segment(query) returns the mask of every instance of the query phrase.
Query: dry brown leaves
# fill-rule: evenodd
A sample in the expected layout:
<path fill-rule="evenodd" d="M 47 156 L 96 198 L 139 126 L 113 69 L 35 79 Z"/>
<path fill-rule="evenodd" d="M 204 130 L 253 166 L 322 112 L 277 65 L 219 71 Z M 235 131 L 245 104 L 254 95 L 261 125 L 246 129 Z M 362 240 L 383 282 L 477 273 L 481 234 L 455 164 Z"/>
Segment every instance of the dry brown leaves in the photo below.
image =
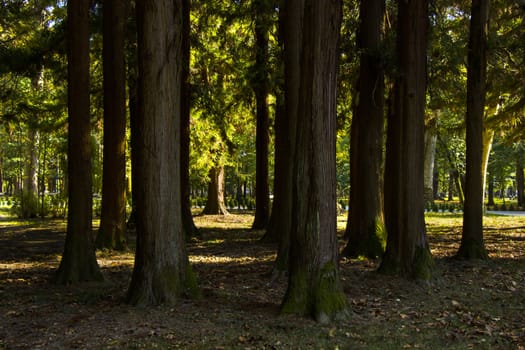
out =
<path fill-rule="evenodd" d="M 286 279 L 271 284 L 268 276 L 275 254 L 275 246 L 257 242 L 263 232 L 248 231 L 252 217 L 247 215 L 232 215 L 224 217 L 196 217 L 196 223 L 202 229 L 203 239 L 189 244 L 190 259 L 198 275 L 203 297 L 197 300 L 183 300 L 177 305 L 146 308 L 135 308 L 123 303 L 133 264 L 133 252 L 121 253 L 103 252 L 97 254 L 107 282 L 64 287 L 50 284 L 49 278 L 58 266 L 64 235 L 64 225 L 57 223 L 16 226 L 0 226 L 0 349 L 60 349 L 69 348 L 118 349 L 182 348 L 187 349 L 333 349 L 401 349 L 405 348 L 440 349 L 523 349 L 525 342 L 524 302 L 525 270 L 525 220 L 517 218 L 486 218 L 486 242 L 491 258 L 488 262 L 457 261 L 451 258 L 459 246 L 461 223 L 457 216 L 434 216 L 427 220 L 433 254 L 436 260 L 436 277 L 427 284 L 376 274 L 377 261 L 344 259 L 341 263 L 341 276 L 351 312 L 349 319 L 322 327 L 307 318 L 279 316 L 279 304 L 285 292 Z"/>

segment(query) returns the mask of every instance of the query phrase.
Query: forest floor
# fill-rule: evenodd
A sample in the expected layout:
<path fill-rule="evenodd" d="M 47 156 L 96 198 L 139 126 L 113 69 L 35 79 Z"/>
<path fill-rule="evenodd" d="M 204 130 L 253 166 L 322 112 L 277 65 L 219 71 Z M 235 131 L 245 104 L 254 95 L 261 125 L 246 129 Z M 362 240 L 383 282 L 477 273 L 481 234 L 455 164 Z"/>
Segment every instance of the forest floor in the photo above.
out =
<path fill-rule="evenodd" d="M 427 284 L 375 273 L 379 261 L 342 259 L 341 276 L 350 311 L 348 319 L 321 326 L 308 318 L 279 315 L 279 305 L 286 288 L 285 278 L 271 283 L 268 276 L 275 254 L 275 245 L 259 243 L 262 232 L 249 230 L 252 219 L 251 215 L 197 216 L 195 220 L 202 233 L 203 239 L 188 244 L 190 259 L 198 276 L 203 297 L 196 300 L 181 300 L 178 305 L 140 308 L 127 305 L 124 300 L 133 265 L 133 250 L 122 253 L 104 251 L 96 254 L 106 282 L 66 286 L 53 285 L 49 282 L 60 261 L 65 233 L 65 222 L 55 220 L 18 221 L 4 217 L 0 220 L 0 349 L 294 349 L 525 349 L 525 217 L 485 216 L 485 235 L 490 261 L 460 261 L 452 258 L 459 246 L 462 220 L 459 214 L 433 214 L 426 217 L 432 252 L 435 259 L 435 278 Z M 345 218 L 341 217 L 338 224 L 344 230 Z"/>

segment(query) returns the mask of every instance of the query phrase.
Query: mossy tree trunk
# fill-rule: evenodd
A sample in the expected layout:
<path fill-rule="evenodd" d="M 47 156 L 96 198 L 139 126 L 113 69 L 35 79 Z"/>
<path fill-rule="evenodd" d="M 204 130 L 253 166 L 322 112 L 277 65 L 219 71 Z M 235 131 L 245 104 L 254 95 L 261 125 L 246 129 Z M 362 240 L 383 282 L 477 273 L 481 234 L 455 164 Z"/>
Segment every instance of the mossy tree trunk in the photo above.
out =
<path fill-rule="evenodd" d="M 93 241 L 92 220 L 92 158 L 89 87 L 89 13 L 91 1 L 87 0 L 68 1 L 67 9 L 68 21 L 68 111 L 69 115 L 68 122 L 68 207 L 67 230 L 64 252 L 57 272 L 55 281 L 59 284 L 67 284 L 85 281 L 98 281 L 103 279 L 96 259 Z"/>
<path fill-rule="evenodd" d="M 333 0 L 320 2 L 316 0 L 299 0 L 285 2 L 285 21 L 292 21 L 286 26 L 295 26 L 303 31 L 302 40 L 297 44 L 292 44 L 293 50 L 287 47 L 290 39 L 297 40 L 285 34 L 285 55 L 292 55 L 298 58 L 300 63 L 299 68 L 293 70 L 300 75 L 292 80 L 300 85 L 286 86 L 297 91 L 297 117 L 292 192 L 292 215 L 288 287 L 282 305 L 282 313 L 294 313 L 313 316 L 318 322 L 326 322 L 346 312 L 346 299 L 340 282 L 337 262 L 338 258 L 336 228 L 335 125 L 336 78 L 338 54 L 338 44 L 341 15 L 341 1 Z"/>
<path fill-rule="evenodd" d="M 103 172 L 101 217 L 100 226 L 96 240 L 96 247 L 101 248 L 123 250 L 126 246 L 126 77 L 124 49 L 126 16 L 126 1 L 118 0 L 106 0 L 103 5 L 103 68 L 104 80 L 103 85 L 104 95 Z"/>
<path fill-rule="evenodd" d="M 359 79 L 357 84 L 358 102 L 351 128 L 350 171 L 351 179 L 348 221 L 345 236 L 349 238 L 348 242 L 342 253 L 349 257 L 365 256 L 375 258 L 381 256 L 384 248 L 383 223 L 383 216 L 381 204 L 382 180 L 381 174 L 383 153 L 384 107 L 384 76 L 381 50 L 385 4 L 384 0 L 374 0 L 360 2 L 360 27 L 358 33 L 358 47 L 360 51 L 360 70 Z"/>
<path fill-rule="evenodd" d="M 190 266 L 185 245 L 185 236 L 182 224 L 181 203 L 180 160 L 181 114 L 182 44 L 182 0 L 160 0 L 156 1 L 142 0 L 136 3 L 139 39 L 138 129 L 139 139 L 143 142 L 138 150 L 138 180 L 135 184 L 137 191 L 137 245 L 133 273 L 126 300 L 134 305 L 174 304 L 181 296 L 195 296 L 198 292 L 195 278 Z"/>
<path fill-rule="evenodd" d="M 385 168 L 385 224 L 388 236 L 386 250 L 380 268 L 381 272 L 395 274 L 410 278 L 427 279 L 431 277 L 433 264 L 425 228 L 424 213 L 424 127 L 426 84 L 426 58 L 428 19 L 428 0 L 406 2 L 398 0 L 397 39 L 397 63 L 399 72 L 395 78 L 393 108 L 388 117 L 387 146 Z"/>
<path fill-rule="evenodd" d="M 487 50 L 488 14 L 489 0 L 472 0 L 469 43 L 467 77 L 467 110 L 465 119 L 466 123 L 466 174 L 462 240 L 457 256 L 468 259 L 487 259 L 488 255 L 485 249 L 483 235 L 483 137 L 484 111 L 485 107 Z"/>

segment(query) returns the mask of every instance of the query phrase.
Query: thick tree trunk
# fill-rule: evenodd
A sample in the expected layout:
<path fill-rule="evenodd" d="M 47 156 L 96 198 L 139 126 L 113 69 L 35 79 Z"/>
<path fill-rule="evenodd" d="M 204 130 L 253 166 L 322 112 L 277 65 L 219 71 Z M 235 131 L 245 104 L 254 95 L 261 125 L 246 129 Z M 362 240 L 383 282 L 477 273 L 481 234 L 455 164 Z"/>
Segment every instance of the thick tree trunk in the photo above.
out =
<path fill-rule="evenodd" d="M 191 210 L 190 187 L 189 170 L 190 172 L 190 130 L 191 88 L 189 79 L 190 65 L 190 0 L 182 0 L 183 12 L 183 24 L 182 28 L 183 32 L 182 41 L 182 83 L 181 92 L 182 96 L 181 103 L 181 190 L 182 195 L 181 204 L 183 226 L 187 240 L 200 234 L 194 222 Z"/>
<path fill-rule="evenodd" d="M 67 231 L 64 251 L 56 277 L 56 282 L 60 284 L 67 284 L 85 281 L 103 280 L 96 258 L 93 242 L 92 219 L 92 156 L 89 91 L 89 17 L 90 1 L 86 0 L 68 1 L 68 111 L 69 115 L 68 134 L 68 195 L 69 199 L 68 208 Z"/>
<path fill-rule="evenodd" d="M 160 0 L 156 1 L 140 0 L 136 5 L 138 23 L 139 75 L 138 93 L 139 101 L 138 125 L 139 137 L 142 143 L 138 151 L 138 181 L 135 185 L 137 190 L 137 244 L 134 269 L 127 297 L 128 302 L 135 305 L 174 304 L 181 296 L 195 296 L 198 292 L 195 278 L 190 266 L 185 245 L 185 238 L 181 215 L 180 148 L 181 104 L 182 52 L 181 48 L 182 38 L 182 0 Z"/>
<path fill-rule="evenodd" d="M 397 47 L 398 71 L 394 88 L 394 107 L 388 121 L 387 150 L 385 168 L 385 222 L 388 235 L 386 250 L 380 268 L 381 272 L 392 273 L 411 278 L 422 279 L 430 279 L 432 272 L 433 262 L 429 248 L 424 219 L 424 118 L 426 87 L 426 59 L 428 16 L 428 0 L 406 2 L 398 0 L 398 16 Z"/>
<path fill-rule="evenodd" d="M 298 90 L 297 131 L 292 190 L 292 214 L 289 282 L 282 306 L 282 313 L 295 313 L 314 316 L 319 322 L 327 322 L 336 316 L 343 315 L 346 309 L 346 299 L 339 281 L 336 227 L 335 130 L 336 75 L 337 71 L 338 43 L 341 14 L 341 1 L 333 0 L 320 2 L 315 0 L 285 2 L 287 21 L 298 21 L 303 31 L 303 38 L 298 46 L 294 46 L 299 52 L 287 51 L 287 54 L 298 54 L 300 59 L 300 85 L 292 87 Z"/>
<path fill-rule="evenodd" d="M 121 250 L 126 247 L 126 75 L 124 50 L 126 14 L 126 1 L 120 0 L 105 0 L 103 7 L 103 68 L 104 80 L 103 84 L 104 94 L 104 131 L 102 201 L 100 228 L 96 240 L 96 247 Z"/>
<path fill-rule="evenodd" d="M 256 57 L 254 70 L 255 74 L 253 81 L 253 89 L 255 94 L 256 104 L 256 198 L 255 218 L 251 228 L 256 230 L 261 229 L 265 229 L 268 224 L 270 213 L 269 188 L 268 178 L 269 118 L 269 111 L 267 101 L 269 91 L 268 72 L 268 43 L 269 21 L 270 13 L 273 9 L 268 1 L 255 1 L 253 6 L 255 27 L 255 52 Z"/>
<path fill-rule="evenodd" d="M 489 0 L 472 0 L 467 76 L 467 101 L 466 124 L 466 175 L 462 241 L 457 256 L 468 259 L 487 259 L 488 255 L 485 249 L 483 237 L 483 171 L 482 167 L 483 157 L 483 128 L 486 82 L 486 52 L 488 24 L 488 10 Z"/>
<path fill-rule="evenodd" d="M 214 167 L 210 170 L 209 175 L 210 181 L 208 185 L 208 190 L 207 201 L 205 207 L 202 212 L 202 214 L 207 215 L 229 215 L 228 211 L 225 205 L 224 196 L 224 167 Z"/>
<path fill-rule="evenodd" d="M 374 258 L 382 255 L 384 246 L 383 214 L 381 206 L 382 178 L 381 174 L 383 149 L 384 109 L 384 77 L 381 48 L 385 4 L 384 0 L 360 1 L 360 25 L 358 37 L 358 47 L 361 53 L 360 62 L 360 72 L 357 91 L 358 95 L 358 104 L 352 122 L 351 136 L 350 167 L 351 180 L 348 222 L 345 235 L 350 239 L 342 253 L 353 258 L 361 255 Z"/>

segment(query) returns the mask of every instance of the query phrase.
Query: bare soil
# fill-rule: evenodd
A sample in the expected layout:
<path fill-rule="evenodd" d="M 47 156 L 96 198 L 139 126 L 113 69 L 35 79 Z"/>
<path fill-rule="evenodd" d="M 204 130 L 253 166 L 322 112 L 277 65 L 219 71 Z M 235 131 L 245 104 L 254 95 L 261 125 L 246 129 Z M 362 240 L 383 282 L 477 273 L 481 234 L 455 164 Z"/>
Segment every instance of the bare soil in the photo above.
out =
<path fill-rule="evenodd" d="M 0 221 L 0 349 L 337 349 L 525 349 L 525 218 L 509 217 L 486 217 L 486 243 L 492 260 L 471 262 L 452 259 L 459 245 L 461 232 L 461 218 L 456 215 L 435 215 L 426 220 L 436 265 L 435 278 L 427 284 L 375 273 L 379 261 L 342 259 L 340 271 L 350 310 L 350 318 L 321 326 L 307 317 L 279 316 L 279 305 L 286 289 L 286 278 L 271 282 L 268 275 L 275 257 L 275 245 L 259 243 L 262 232 L 249 230 L 252 218 L 248 215 L 231 215 L 223 217 L 195 217 L 204 239 L 191 242 L 188 247 L 191 261 L 199 278 L 203 298 L 195 300 L 181 300 L 178 305 L 143 308 L 132 307 L 124 302 L 133 264 L 132 248 L 126 252 L 100 252 L 96 255 L 105 276 L 106 282 L 66 286 L 53 285 L 50 281 L 60 261 L 65 235 L 65 223 L 61 221 L 14 222 L 5 218 Z"/>

